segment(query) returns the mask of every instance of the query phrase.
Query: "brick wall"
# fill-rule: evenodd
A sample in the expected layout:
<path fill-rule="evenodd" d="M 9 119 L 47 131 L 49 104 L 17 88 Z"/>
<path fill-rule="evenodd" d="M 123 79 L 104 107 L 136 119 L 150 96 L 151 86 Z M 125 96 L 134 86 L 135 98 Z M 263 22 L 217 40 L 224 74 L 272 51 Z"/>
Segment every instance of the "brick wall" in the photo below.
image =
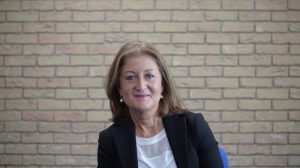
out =
<path fill-rule="evenodd" d="M 165 55 L 170 66 L 181 94 L 188 108 L 195 112 L 203 112 L 219 142 L 228 151 L 231 167 L 300 167 L 300 13 L 300 0 L 212 0 L 200 1 L 192 0 L 186 1 L 180 0 L 122 0 L 0 0 L 0 167 L 58 167 L 95 167 L 97 149 L 98 132 L 109 125 L 110 110 L 103 86 L 103 82 L 107 69 L 120 46 L 128 40 L 135 39 L 143 40 L 153 43 Z"/>

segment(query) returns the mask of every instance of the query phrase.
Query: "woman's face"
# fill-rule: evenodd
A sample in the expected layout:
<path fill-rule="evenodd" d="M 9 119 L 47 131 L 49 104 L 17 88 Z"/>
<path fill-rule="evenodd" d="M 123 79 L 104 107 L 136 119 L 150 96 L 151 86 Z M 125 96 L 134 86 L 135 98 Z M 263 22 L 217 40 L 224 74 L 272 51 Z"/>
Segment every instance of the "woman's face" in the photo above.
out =
<path fill-rule="evenodd" d="M 119 93 L 123 98 L 124 102 L 129 108 L 130 112 L 137 112 L 135 111 L 145 112 L 149 111 L 153 112 L 157 112 L 161 95 L 163 90 L 162 83 L 162 77 L 157 65 L 151 56 L 144 54 L 142 55 L 132 55 L 127 57 L 125 63 L 121 69 L 120 80 L 119 78 L 120 84 Z"/>

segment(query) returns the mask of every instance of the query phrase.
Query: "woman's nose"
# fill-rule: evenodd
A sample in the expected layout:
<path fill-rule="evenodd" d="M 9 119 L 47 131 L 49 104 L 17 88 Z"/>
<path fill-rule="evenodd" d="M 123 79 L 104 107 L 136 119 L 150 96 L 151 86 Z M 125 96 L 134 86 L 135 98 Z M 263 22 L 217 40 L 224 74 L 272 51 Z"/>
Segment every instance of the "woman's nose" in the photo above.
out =
<path fill-rule="evenodd" d="M 147 88 L 146 80 L 145 82 L 144 79 L 140 79 L 138 80 L 137 81 L 136 90 L 139 92 L 144 92 Z"/>

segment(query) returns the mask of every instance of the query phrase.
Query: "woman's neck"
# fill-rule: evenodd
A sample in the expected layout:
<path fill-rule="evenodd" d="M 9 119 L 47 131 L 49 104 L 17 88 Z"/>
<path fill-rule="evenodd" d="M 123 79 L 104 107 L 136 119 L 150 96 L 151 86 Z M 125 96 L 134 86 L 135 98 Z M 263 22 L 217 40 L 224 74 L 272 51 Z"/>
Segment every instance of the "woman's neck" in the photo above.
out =
<path fill-rule="evenodd" d="M 136 132 L 136 136 L 143 137 L 150 137 L 155 135 L 160 132 L 163 128 L 163 125 L 162 118 L 157 114 L 152 115 L 148 113 L 131 113 L 131 117 L 135 125 Z"/>

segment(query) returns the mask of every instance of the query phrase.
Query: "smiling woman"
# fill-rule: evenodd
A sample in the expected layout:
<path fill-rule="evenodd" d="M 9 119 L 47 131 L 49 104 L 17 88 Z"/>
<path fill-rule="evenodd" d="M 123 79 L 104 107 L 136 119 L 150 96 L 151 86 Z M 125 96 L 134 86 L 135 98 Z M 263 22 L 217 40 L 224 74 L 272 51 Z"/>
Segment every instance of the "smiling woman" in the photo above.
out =
<path fill-rule="evenodd" d="M 221 158 L 218 149 L 218 145 L 208 125 L 201 114 L 196 114 L 188 111 L 183 107 L 181 99 L 176 92 L 175 84 L 163 58 L 157 50 L 151 45 L 145 42 L 137 41 L 133 41 L 125 44 L 120 50 L 116 56 L 109 70 L 106 81 L 106 90 L 113 116 L 112 120 L 114 124 L 105 130 L 100 132 L 98 150 L 98 167 L 105 168 L 121 167 L 144 168 L 160 167 L 165 168 L 174 168 L 178 167 L 187 168 L 203 167 L 208 168 L 219 168 L 223 167 Z"/>

